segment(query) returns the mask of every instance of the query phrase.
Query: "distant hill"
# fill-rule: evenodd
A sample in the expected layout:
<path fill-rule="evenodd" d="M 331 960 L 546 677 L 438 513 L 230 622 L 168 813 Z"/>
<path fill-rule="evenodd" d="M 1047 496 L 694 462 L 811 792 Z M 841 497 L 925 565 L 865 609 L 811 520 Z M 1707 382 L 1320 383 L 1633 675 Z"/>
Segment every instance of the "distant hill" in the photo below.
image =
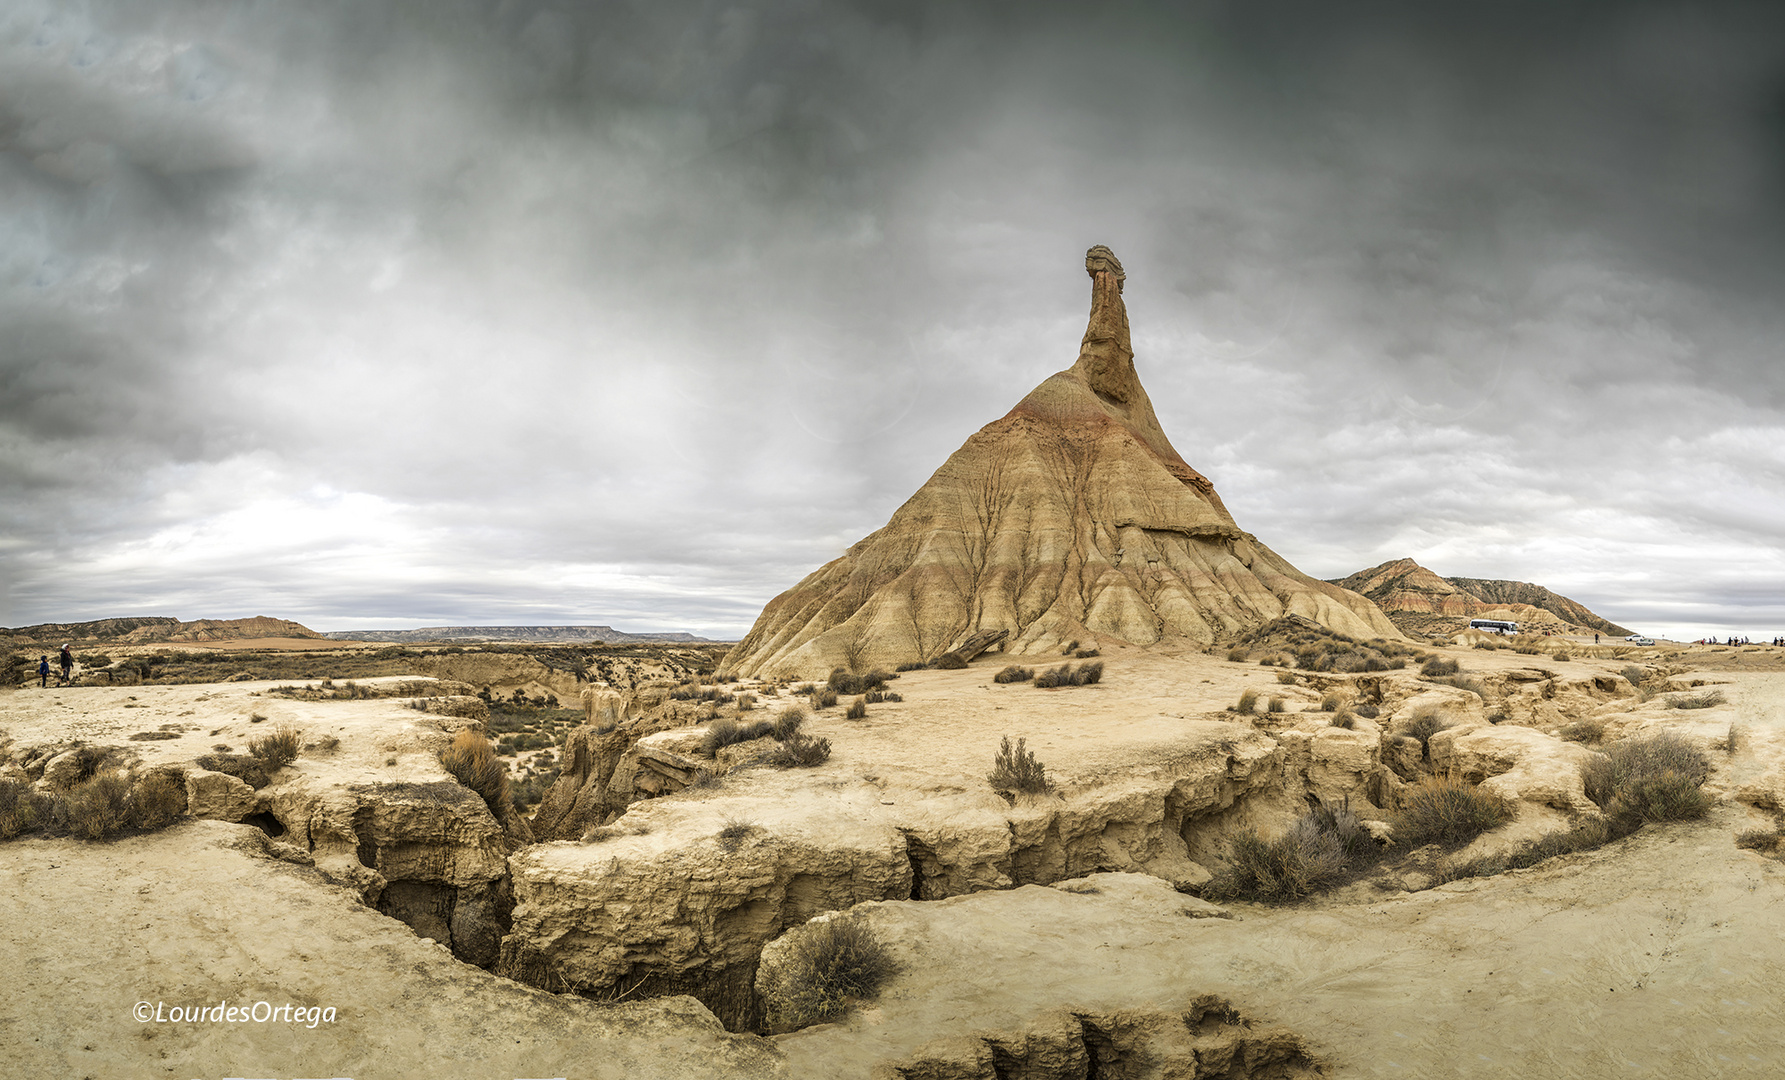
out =
<path fill-rule="evenodd" d="M 1369 598 L 1404 630 L 1455 630 L 1463 620 L 1480 617 L 1510 618 L 1535 630 L 1575 628 L 1579 631 L 1622 637 L 1632 632 L 1598 615 L 1577 602 L 1537 585 L 1523 582 L 1459 577 L 1443 578 L 1413 560 L 1405 558 L 1388 562 L 1332 582 Z"/>
<path fill-rule="evenodd" d="M 0 639 L 16 644 L 54 640 L 138 644 L 220 641 L 271 637 L 321 639 L 322 635 L 296 622 L 262 616 L 241 619 L 219 620 L 204 619 L 186 622 L 170 617 L 121 617 L 74 623 L 50 623 L 0 630 Z"/>
<path fill-rule="evenodd" d="M 336 640 L 399 642 L 470 641 L 548 643 L 597 643 L 667 642 L 708 643 L 712 640 L 680 632 L 636 634 L 618 631 L 604 626 L 456 626 L 432 627 L 409 630 L 371 630 L 331 631 L 322 636 Z"/>

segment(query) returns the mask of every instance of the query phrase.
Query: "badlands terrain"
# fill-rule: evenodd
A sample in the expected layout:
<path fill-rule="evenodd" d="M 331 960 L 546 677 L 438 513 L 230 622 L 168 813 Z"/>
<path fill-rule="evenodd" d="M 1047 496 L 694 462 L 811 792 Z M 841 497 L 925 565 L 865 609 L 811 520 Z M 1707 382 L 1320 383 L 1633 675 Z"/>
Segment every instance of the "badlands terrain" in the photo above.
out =
<path fill-rule="evenodd" d="M 20 1076 L 1617 1076 L 1776 1075 L 1785 950 L 1777 931 L 1785 870 L 1773 852 L 1737 847 L 1739 833 L 1777 828 L 1785 783 L 1785 673 L 1773 648 L 1600 649 L 1571 643 L 1568 661 L 1460 643 L 1423 652 L 1456 659 L 1487 695 L 1422 678 L 1416 668 L 1320 676 L 1192 650 L 1169 652 L 1104 641 L 1101 682 L 1051 689 L 992 680 L 1009 658 L 993 653 L 958 671 L 909 671 L 889 683 L 902 697 L 849 721 L 843 704 L 809 712 L 804 731 L 832 742 L 830 759 L 809 769 L 753 766 L 750 743 L 720 750 L 731 766 L 715 786 L 676 786 L 676 766 L 724 768 L 700 754 L 693 702 L 668 698 L 675 661 L 641 673 L 614 713 L 565 737 L 565 791 L 600 786 L 623 810 L 590 838 L 519 840 L 437 758 L 472 717 L 446 715 L 472 681 L 427 673 L 371 679 L 398 697 L 327 696 L 319 681 L 19 688 L 0 696 L 8 775 L 45 788 L 67 781 L 71 750 L 93 746 L 131 773 L 179 769 L 190 803 L 177 824 L 98 842 L 32 832 L 0 845 L 4 939 L 16 973 L 0 1037 Z M 1712 812 L 1523 869 L 1440 884 L 1430 862 L 1393 860 L 1336 889 L 1293 903 L 1211 902 L 1196 895 L 1237 830 L 1281 833 L 1314 796 L 1389 822 L 1397 794 L 1431 771 L 1464 775 L 1514 801 L 1516 818 L 1449 859 L 1506 848 L 1598 813 L 1583 793 L 1579 762 L 1592 749 L 1660 730 L 1682 733 L 1710 756 Z M 764 949 L 815 915 L 853 910 L 888 942 L 897 970 L 885 987 L 832 1022 L 768 1036 L 755 980 Z M 279 724 L 302 731 L 305 749 L 257 790 L 194 762 Z M 186 1006 L 261 1002 L 336 1009 L 331 1023 L 138 1023 L 137 1001 Z M 1052 794 L 1001 796 L 985 778 L 1004 736 L 1022 737 L 1048 769 Z M 555 677 L 515 657 L 417 656 L 418 669 L 456 661 L 500 695 Z M 795 700 L 795 685 L 725 682 L 724 717 L 771 714 Z M 1431 737 L 1428 761 L 1395 732 L 1433 703 L 1455 724 Z M 1379 710 L 1340 729 L 1320 701 L 1335 691 Z M 1670 709 L 1668 699 L 1712 688 L 1724 702 L 1704 709 Z M 1557 737 L 1583 719 L 1604 726 L 1594 745 Z M 1263 695 L 1254 714 L 1229 710 L 1249 688 Z M 739 714 L 738 691 L 754 690 L 757 709 Z"/>
<path fill-rule="evenodd" d="M 1785 648 L 1594 644 L 1616 625 L 1536 585 L 1438 575 L 1405 559 L 1333 583 L 1309 577 L 1244 529 L 1162 431 L 1134 366 L 1119 260 L 1101 245 L 1086 253 L 1092 308 L 1078 356 L 969 439 L 885 524 L 769 602 L 741 642 L 363 643 L 332 640 L 276 619 L 245 627 L 118 619 L 82 647 L 75 686 L 38 687 L 30 664 L 73 626 L 13 632 L 0 711 L 0 926 L 13 985 L 0 1014 L 0 1058 L 16 1076 L 767 1077 L 879 1080 L 1157 1080 L 1338 1077 L 1778 1077 L 1785 1069 L 1777 1018 L 1785 1012 Z M 1504 639 L 1465 629 L 1478 613 L 1509 613 L 1534 633 Z"/>

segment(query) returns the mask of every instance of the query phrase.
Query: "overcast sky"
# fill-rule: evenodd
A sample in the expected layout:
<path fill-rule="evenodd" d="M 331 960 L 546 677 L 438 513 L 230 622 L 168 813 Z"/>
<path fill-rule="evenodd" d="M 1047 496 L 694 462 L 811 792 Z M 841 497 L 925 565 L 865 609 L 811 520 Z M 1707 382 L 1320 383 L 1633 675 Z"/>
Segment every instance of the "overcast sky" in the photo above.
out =
<path fill-rule="evenodd" d="M 1124 261 L 1137 365 L 1168 434 L 1249 532 L 1319 578 L 1410 555 L 1440 574 L 1533 580 L 1649 633 L 1785 633 L 1785 5 L 1762 3 L 1025 3 L 322 0 L 0 0 L 0 625 L 139 614 L 290 617 L 318 629 L 544 622 L 740 636 L 767 600 L 878 526 L 969 436 L 1075 357 L 1089 304 L 1083 250 L 1106 242 Z"/>

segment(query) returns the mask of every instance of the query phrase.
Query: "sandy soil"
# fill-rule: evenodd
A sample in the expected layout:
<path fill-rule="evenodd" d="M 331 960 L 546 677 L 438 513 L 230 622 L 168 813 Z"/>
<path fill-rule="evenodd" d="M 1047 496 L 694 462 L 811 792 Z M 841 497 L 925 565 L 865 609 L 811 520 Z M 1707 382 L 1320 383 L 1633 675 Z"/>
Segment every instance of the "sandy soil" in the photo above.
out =
<path fill-rule="evenodd" d="M 1609 848 L 1504 876 L 1403 895 L 1362 888 L 1288 909 L 1233 904 L 1234 920 L 1185 918 L 1185 900 L 1155 879 L 1100 876 L 1095 895 L 1035 887 L 930 901 L 874 904 L 906 966 L 881 1001 L 844 1022 L 765 1041 L 727 1036 L 688 998 L 613 1010 L 528 989 L 463 964 L 304 866 L 271 858 L 253 827 L 204 821 L 100 845 L 32 838 L 0 845 L 0 936 L 20 983 L 0 1013 L 0 1049 L 18 1075 L 653 1076 L 862 1076 L 941 1037 L 1020 1029 L 1051 1008 L 1182 1007 L 1198 994 L 1221 993 L 1247 1014 L 1298 1032 L 1335 1076 L 1779 1076 L 1785 864 L 1733 846 L 1736 831 L 1774 821 L 1785 802 L 1785 679 L 1768 650 L 1655 649 L 1731 699 L 1720 709 L 1680 711 L 1626 697 L 1594 706 L 1615 735 L 1673 728 L 1710 743 L 1736 724 L 1742 738 L 1708 785 L 1724 802 L 1708 822 L 1652 828 Z M 706 844 L 719 817 L 750 813 L 779 832 L 823 834 L 824 814 L 900 815 L 909 802 L 1001 814 L 983 779 L 1001 735 L 1024 736 L 1070 798 L 1246 727 L 1224 711 L 1247 686 L 1289 701 L 1281 725 L 1324 725 L 1313 687 L 1278 685 L 1274 668 L 1108 647 L 1102 685 L 1049 691 L 991 682 L 1001 657 L 956 672 L 911 672 L 893 684 L 906 701 L 872 706 L 867 721 L 847 721 L 833 708 L 807 726 L 835 743 L 833 761 L 816 770 L 751 770 L 711 795 L 681 795 L 637 808 L 661 827 L 587 851 L 672 843 L 684 818 Z M 48 689 L 0 693 L 0 737 L 18 745 L 77 739 L 134 748 L 146 761 L 187 759 L 287 722 L 342 741 L 337 752 L 305 754 L 289 771 L 310 780 L 438 779 L 436 719 L 385 700 L 302 702 L 264 695 L 276 682 Z M 262 999 L 337 1007 L 333 1028 L 140 1024 L 129 1015 L 133 1003 Z M 1538 666 L 1572 679 L 1617 671 L 1640 657 L 1553 659 L 1455 648 L 1468 670 L 1488 674 Z M 766 700 L 756 716 L 771 717 L 787 697 Z"/>

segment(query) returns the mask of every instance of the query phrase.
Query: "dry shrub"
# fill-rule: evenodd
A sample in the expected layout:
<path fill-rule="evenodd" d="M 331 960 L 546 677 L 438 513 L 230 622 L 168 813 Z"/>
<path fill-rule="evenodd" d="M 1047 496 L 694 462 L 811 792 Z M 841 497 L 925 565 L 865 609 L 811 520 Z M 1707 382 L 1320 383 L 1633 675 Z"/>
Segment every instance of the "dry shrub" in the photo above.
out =
<path fill-rule="evenodd" d="M 816 710 L 835 706 L 838 702 L 839 696 L 836 690 L 827 686 L 813 691 L 811 698 L 812 707 Z"/>
<path fill-rule="evenodd" d="M 1552 660 L 1559 662 L 1566 662 L 1571 661 L 1572 657 L 1567 651 L 1557 651 L 1552 654 Z"/>
<path fill-rule="evenodd" d="M 779 713 L 773 722 L 770 733 L 777 741 L 785 741 L 800 730 L 806 717 L 804 711 L 797 706 L 788 706 Z"/>
<path fill-rule="evenodd" d="M 899 673 L 918 670 L 922 670 L 925 665 L 920 662 L 913 661 L 899 664 L 895 670 Z"/>
<path fill-rule="evenodd" d="M 1057 668 L 1041 672 L 1034 677 L 1033 684 L 1038 688 L 1052 688 L 1071 684 L 1071 676 L 1070 665 L 1062 665 Z"/>
<path fill-rule="evenodd" d="M 967 661 L 954 652 L 940 654 L 930 665 L 931 668 L 939 670 L 956 670 L 963 669 L 969 666 Z"/>
<path fill-rule="evenodd" d="M 78 785 L 61 803 L 61 814 L 71 833 L 84 839 L 99 840 L 114 835 L 129 823 L 129 781 L 117 770 L 107 770 Z"/>
<path fill-rule="evenodd" d="M 1429 752 L 1429 739 L 1438 732 L 1453 726 L 1441 706 L 1427 704 L 1417 708 L 1403 727 L 1402 734 L 1418 739 L 1424 752 Z"/>
<path fill-rule="evenodd" d="M 1032 669 L 1014 665 L 1010 665 L 998 672 L 994 677 L 994 683 L 1007 684 L 1029 681 L 1035 676 Z"/>
<path fill-rule="evenodd" d="M 1354 711 L 1358 716 L 1374 720 L 1380 716 L 1380 709 L 1377 705 L 1369 703 L 1364 703 L 1354 707 Z"/>
<path fill-rule="evenodd" d="M 250 754 L 264 763 L 268 772 L 274 772 L 295 761 L 302 745 L 302 732 L 292 726 L 281 726 L 263 737 L 251 739 L 249 743 Z"/>
<path fill-rule="evenodd" d="M 441 765 L 462 784 L 478 794 L 498 819 L 502 816 L 500 809 L 510 802 L 508 774 L 488 739 L 476 731 L 466 729 L 459 732 L 452 743 L 439 757 Z"/>
<path fill-rule="evenodd" d="M 1291 671 L 1281 670 L 1277 672 L 1275 677 L 1277 682 L 1284 685 L 1293 685 L 1297 682 L 1297 678 Z"/>
<path fill-rule="evenodd" d="M 739 712 L 755 710 L 758 701 L 757 696 L 753 693 L 746 692 L 738 695 L 736 699 L 736 704 Z"/>
<path fill-rule="evenodd" d="M 1454 778 L 1430 778 L 1404 794 L 1393 820 L 1396 843 L 1410 848 L 1438 842 L 1448 847 L 1461 847 L 1483 833 L 1512 820 L 1512 808 L 1503 800 Z"/>
<path fill-rule="evenodd" d="M 1342 882 L 1348 869 L 1374 860 L 1376 844 L 1347 806 L 1335 808 L 1324 804 L 1296 821 L 1284 835 L 1268 842 L 1249 829 L 1236 834 L 1229 843 L 1228 864 L 1203 888 L 1202 895 L 1212 900 L 1247 899 L 1266 901 L 1286 901 L 1300 898 Z"/>
<path fill-rule="evenodd" d="M 1319 703 L 1319 711 L 1326 712 L 1336 712 L 1343 703 L 1344 699 L 1342 695 L 1332 690 L 1323 695 Z"/>
<path fill-rule="evenodd" d="M 866 697 L 864 696 L 852 702 L 845 712 L 845 719 L 852 720 L 858 720 L 865 719 L 868 714 Z"/>
<path fill-rule="evenodd" d="M 1562 740 L 1580 743 L 1598 743 L 1604 738 L 1605 722 L 1595 718 L 1586 718 L 1571 723 L 1560 729 L 1557 734 Z"/>
<path fill-rule="evenodd" d="M 717 841 L 720 848 L 728 852 L 735 852 L 742 844 L 758 827 L 752 822 L 734 818 L 728 818 L 717 835 Z"/>
<path fill-rule="evenodd" d="M 1237 703 L 1232 707 L 1232 711 L 1244 714 L 1253 714 L 1256 710 L 1256 704 L 1259 697 L 1258 691 L 1248 687 L 1242 693 Z"/>
<path fill-rule="evenodd" d="M 880 700 L 890 703 L 898 703 L 903 701 L 902 695 L 897 692 L 888 690 L 881 692 Z"/>
<path fill-rule="evenodd" d="M 1717 690 L 1707 690 L 1692 694 L 1670 695 L 1666 700 L 1668 707 L 1681 710 L 1692 710 L 1709 708 L 1724 704 L 1726 699 L 1722 692 Z"/>
<path fill-rule="evenodd" d="M 1485 702 L 1487 698 L 1487 689 L 1476 677 L 1465 675 L 1448 676 L 1438 677 L 1432 680 L 1447 685 L 1473 693 Z"/>
<path fill-rule="evenodd" d="M 886 698 L 887 692 L 882 690 L 874 689 L 868 691 L 863 695 L 862 700 L 865 704 L 875 704 L 883 702 Z"/>
<path fill-rule="evenodd" d="M 994 790 L 1043 794 L 1051 789 L 1045 774 L 1045 766 L 1036 759 L 1034 754 L 1026 749 L 1026 739 L 1019 738 L 1013 748 L 1009 736 L 1004 736 L 994 760 L 994 766 L 987 779 Z"/>
<path fill-rule="evenodd" d="M 1104 667 L 1102 661 L 1094 661 L 1090 663 L 1080 665 L 1073 673 L 1073 685 L 1092 685 L 1100 682 Z"/>
<path fill-rule="evenodd" d="M 1100 654 L 1100 650 L 1096 648 L 1088 648 L 1086 649 L 1080 649 L 1075 651 L 1074 656 L 1079 659 L 1097 658 Z"/>
<path fill-rule="evenodd" d="M 128 806 L 129 825 L 143 829 L 160 829 L 172 824 L 185 812 L 187 805 L 185 787 L 181 780 L 167 771 L 157 770 L 141 776 L 130 792 Z"/>
<path fill-rule="evenodd" d="M 1778 827 L 1770 829 L 1754 829 L 1746 830 L 1736 836 L 1735 843 L 1738 848 L 1753 850 L 1765 853 L 1777 851 L 1785 839 L 1785 835 Z"/>
<path fill-rule="evenodd" d="M 1641 826 L 1641 820 L 1628 815 L 1584 822 L 1573 829 L 1551 833 L 1513 850 L 1480 857 L 1461 864 L 1448 864 L 1441 868 L 1439 883 L 1465 878 L 1494 876 L 1507 870 L 1528 868 L 1554 857 L 1596 849 L 1629 835 Z"/>
<path fill-rule="evenodd" d="M 265 765 L 260 759 L 251 755 L 240 755 L 229 753 L 215 753 L 198 757 L 195 762 L 202 768 L 231 775 L 243 781 L 256 790 L 266 787 L 269 781 Z"/>
<path fill-rule="evenodd" d="M 1281 696 L 1273 695 L 1268 698 L 1266 711 L 1269 713 L 1283 713 L 1285 710 L 1285 701 Z"/>
<path fill-rule="evenodd" d="M 1421 676 L 1429 679 L 1445 676 L 1452 676 L 1461 672 L 1460 664 L 1454 659 L 1433 656 L 1422 664 L 1420 670 Z"/>
<path fill-rule="evenodd" d="M 1248 650 L 1242 646 L 1231 648 L 1226 655 L 1226 659 L 1231 662 L 1244 662 L 1248 660 L 1250 655 Z"/>
<path fill-rule="evenodd" d="M 1583 765 L 1582 776 L 1586 794 L 1611 814 L 1631 814 L 1644 821 L 1670 821 L 1703 817 L 1712 802 L 1701 790 L 1710 773 L 1710 762 L 1705 753 L 1679 735 L 1665 732 L 1645 737 L 1618 741 Z"/>
<path fill-rule="evenodd" d="M 47 809 L 42 798 L 33 791 L 29 784 L 10 779 L 0 779 L 0 840 L 11 839 L 33 828 L 45 819 Z"/>
<path fill-rule="evenodd" d="M 1638 665 L 1627 665 L 1621 671 L 1621 675 L 1633 686 L 1640 687 L 1648 677 L 1648 670 Z"/>
<path fill-rule="evenodd" d="M 841 695 L 862 695 L 868 687 L 866 679 L 861 676 L 854 675 L 847 668 L 839 667 L 832 670 L 827 681 L 828 687 Z"/>
<path fill-rule="evenodd" d="M 775 722 L 766 720 L 742 724 L 728 718 L 722 718 L 712 722 L 704 734 L 701 747 L 702 753 L 710 757 L 723 747 L 762 738 L 772 734 L 776 726 Z"/>
<path fill-rule="evenodd" d="M 768 1019 L 772 1030 L 788 1031 L 831 1020 L 842 1014 L 852 1002 L 872 998 L 897 968 L 889 952 L 864 918 L 837 915 L 790 930 L 791 945 L 780 952 L 765 980 Z"/>
<path fill-rule="evenodd" d="M 811 767 L 823 764 L 831 756 L 831 742 L 825 738 L 813 738 L 795 730 L 764 758 L 768 764 L 782 768 L 797 767 Z"/>
<path fill-rule="evenodd" d="M 1349 730 L 1355 729 L 1355 716 L 1347 709 L 1342 709 L 1334 714 L 1330 722 L 1330 726 Z"/>

